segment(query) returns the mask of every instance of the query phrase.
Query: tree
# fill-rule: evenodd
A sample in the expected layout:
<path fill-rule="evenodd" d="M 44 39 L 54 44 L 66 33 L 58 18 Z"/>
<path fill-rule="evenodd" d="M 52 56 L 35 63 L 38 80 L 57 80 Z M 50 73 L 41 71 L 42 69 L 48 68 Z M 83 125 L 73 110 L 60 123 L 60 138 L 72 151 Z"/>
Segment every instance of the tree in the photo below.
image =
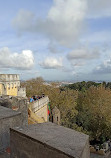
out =
<path fill-rule="evenodd" d="M 77 118 L 76 116 L 76 121 L 77 125 L 81 127 L 82 126 L 85 131 L 86 129 L 89 133 L 91 141 L 92 140 L 102 141 L 103 138 L 106 139 L 111 137 L 111 93 L 110 89 L 105 89 L 105 87 L 101 87 L 103 86 L 99 87 L 92 87 L 88 89 L 85 93 L 80 93 L 78 97 L 77 107 L 76 108 L 78 111 Z"/>
<path fill-rule="evenodd" d="M 87 81 L 89 82 L 81 81 L 83 82 L 79 82 L 69 85 L 65 86 L 70 89 L 81 91 L 83 92 L 92 86 L 96 86 L 97 87 L 101 85 L 101 83 L 91 82 L 93 81 Z"/>

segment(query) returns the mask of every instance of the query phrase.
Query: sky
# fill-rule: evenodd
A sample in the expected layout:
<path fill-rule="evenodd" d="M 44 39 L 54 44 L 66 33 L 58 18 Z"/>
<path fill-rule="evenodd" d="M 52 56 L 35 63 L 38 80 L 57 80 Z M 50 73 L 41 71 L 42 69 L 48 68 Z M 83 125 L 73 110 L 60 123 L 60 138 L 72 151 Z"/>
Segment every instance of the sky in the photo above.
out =
<path fill-rule="evenodd" d="M 111 81 L 111 1 L 109 0 L 42 0 L 0 0 L 0 73 L 19 74 L 23 80 L 29 79 L 31 78 L 42 77 L 46 80 L 55 81 L 67 81 L 98 80 Z"/>

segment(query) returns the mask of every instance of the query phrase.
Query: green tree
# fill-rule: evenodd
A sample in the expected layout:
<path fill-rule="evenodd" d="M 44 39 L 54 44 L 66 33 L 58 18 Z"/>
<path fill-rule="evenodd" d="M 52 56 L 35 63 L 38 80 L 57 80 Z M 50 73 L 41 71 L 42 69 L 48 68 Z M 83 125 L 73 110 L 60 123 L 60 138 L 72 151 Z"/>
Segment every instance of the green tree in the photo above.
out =
<path fill-rule="evenodd" d="M 76 109 L 78 110 L 78 115 L 77 113 L 76 121 L 77 125 L 81 127 L 82 126 L 84 130 L 88 131 L 91 139 L 94 140 L 102 141 L 102 138 L 110 138 L 111 136 L 111 93 L 110 89 L 105 89 L 105 87 L 101 87 L 103 86 L 99 87 L 92 87 L 88 89 L 85 93 L 80 93 L 79 95 Z"/>

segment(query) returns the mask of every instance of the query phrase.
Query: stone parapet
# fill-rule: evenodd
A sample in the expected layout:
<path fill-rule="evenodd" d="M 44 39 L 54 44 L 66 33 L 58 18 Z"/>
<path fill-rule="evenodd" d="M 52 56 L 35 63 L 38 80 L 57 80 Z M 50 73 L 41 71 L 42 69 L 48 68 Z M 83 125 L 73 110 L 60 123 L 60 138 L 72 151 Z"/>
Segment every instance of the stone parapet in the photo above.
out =
<path fill-rule="evenodd" d="M 27 125 L 28 123 L 28 110 L 27 99 L 26 98 L 11 96 L 2 96 L 2 98 L 0 100 L 0 106 L 5 106 L 3 107 L 9 108 L 15 111 L 20 112 L 21 112 L 21 120 L 23 124 L 23 125 Z"/>
<path fill-rule="evenodd" d="M 12 128 L 11 131 L 11 158 L 90 158 L 89 143 L 89 136 L 88 136 L 84 134 L 67 128 L 53 124 L 54 123 L 42 123 L 44 124 L 39 124 L 21 127 L 19 128 Z"/>
<path fill-rule="evenodd" d="M 22 119 L 21 114 L 22 113 L 14 111 L 5 107 L 0 106 L 0 152 L 3 151 L 10 146 L 10 130 L 8 129 L 15 127 L 17 127 L 23 125 L 22 122 L 22 121 L 21 117 Z"/>
<path fill-rule="evenodd" d="M 36 100 L 38 101 L 34 101 L 32 104 L 31 102 L 31 108 L 34 113 L 35 113 L 44 106 L 48 104 L 49 103 L 49 99 L 48 96 L 44 96 L 46 97 L 41 97 L 43 98 Z"/>

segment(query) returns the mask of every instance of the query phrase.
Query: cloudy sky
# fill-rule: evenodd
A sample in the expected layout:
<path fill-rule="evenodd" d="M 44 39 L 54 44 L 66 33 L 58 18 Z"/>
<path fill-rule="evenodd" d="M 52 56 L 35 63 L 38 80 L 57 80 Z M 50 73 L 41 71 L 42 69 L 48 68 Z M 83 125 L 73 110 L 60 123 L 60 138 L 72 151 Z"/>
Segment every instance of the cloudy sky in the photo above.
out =
<path fill-rule="evenodd" d="M 21 74 L 21 79 L 27 79 L 36 77 L 41 76 L 46 80 L 67 80 L 71 81 L 84 80 L 111 80 L 111 0 L 18 0 L 2 0 L 0 3 L 0 73 L 17 73 Z"/>

